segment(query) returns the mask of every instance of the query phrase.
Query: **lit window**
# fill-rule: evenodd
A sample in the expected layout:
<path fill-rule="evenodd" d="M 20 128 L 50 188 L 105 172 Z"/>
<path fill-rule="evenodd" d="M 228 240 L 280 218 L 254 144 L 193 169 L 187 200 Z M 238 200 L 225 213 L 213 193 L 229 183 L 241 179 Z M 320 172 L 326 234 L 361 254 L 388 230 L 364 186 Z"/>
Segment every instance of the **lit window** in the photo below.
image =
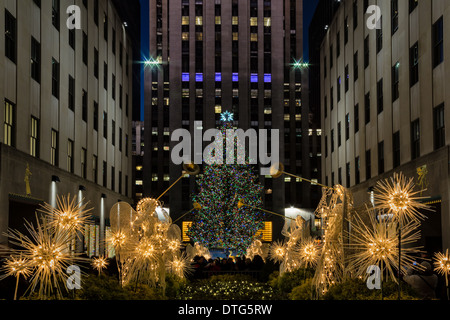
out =
<path fill-rule="evenodd" d="M 239 21 L 239 20 L 238 16 L 233 16 L 232 19 L 232 25 L 238 25 Z"/>
<path fill-rule="evenodd" d="M 201 16 L 196 16 L 196 25 L 200 26 L 203 25 L 203 17 Z"/>
<path fill-rule="evenodd" d="M 143 185 L 143 181 L 141 180 L 136 180 L 136 183 L 134 183 L 138 186 L 142 186 Z"/>
<path fill-rule="evenodd" d="M 258 40 L 258 34 L 256 33 L 251 33 L 251 41 L 253 42 L 257 42 Z"/>
<path fill-rule="evenodd" d="M 166 174 L 165 174 L 163 178 L 165 182 L 166 180 L 166 182 L 169 181 L 170 181 L 170 175 Z"/>
<path fill-rule="evenodd" d="M 158 175 L 156 174 L 152 174 L 152 180 L 153 182 L 157 182 L 158 180 Z"/>
<path fill-rule="evenodd" d="M 215 107 L 215 113 L 217 114 L 221 114 L 222 112 L 222 106 L 218 105 L 216 106 Z"/>
<path fill-rule="evenodd" d="M 238 41 L 239 37 L 238 32 L 233 32 L 232 36 L 232 40 L 234 41 Z"/>
<path fill-rule="evenodd" d="M 143 170 L 143 166 L 136 166 L 136 171 L 142 171 Z"/>
<path fill-rule="evenodd" d="M 215 24 L 217 25 L 221 25 L 221 16 L 215 16 Z"/>
<path fill-rule="evenodd" d="M 264 17 L 264 27 L 271 27 L 271 17 Z"/>
<path fill-rule="evenodd" d="M 285 177 L 284 181 L 285 179 L 285 182 L 291 182 L 291 177 Z"/>
<path fill-rule="evenodd" d="M 196 32 L 196 40 L 199 41 L 203 41 L 203 33 L 201 32 Z"/>
<path fill-rule="evenodd" d="M 258 18 L 256 17 L 251 17 L 250 20 L 250 26 L 258 26 Z"/>
<path fill-rule="evenodd" d="M 268 107 L 264 108 L 264 114 L 272 114 L 272 108 Z"/>
<path fill-rule="evenodd" d="M 296 122 L 297 121 L 301 121 L 302 117 L 301 114 L 296 114 L 295 117 Z"/>
<path fill-rule="evenodd" d="M 164 146 L 164 149 L 162 150 L 166 151 L 170 151 L 170 147 L 168 146 Z"/>
<path fill-rule="evenodd" d="M 183 32 L 182 35 L 182 40 L 184 41 L 188 41 L 189 39 L 189 32 Z"/>
<path fill-rule="evenodd" d="M 183 16 L 182 19 L 182 25 L 189 25 L 189 16 Z"/>
<path fill-rule="evenodd" d="M 290 115 L 289 114 L 285 114 L 284 116 L 284 120 L 286 121 L 290 121 Z"/>

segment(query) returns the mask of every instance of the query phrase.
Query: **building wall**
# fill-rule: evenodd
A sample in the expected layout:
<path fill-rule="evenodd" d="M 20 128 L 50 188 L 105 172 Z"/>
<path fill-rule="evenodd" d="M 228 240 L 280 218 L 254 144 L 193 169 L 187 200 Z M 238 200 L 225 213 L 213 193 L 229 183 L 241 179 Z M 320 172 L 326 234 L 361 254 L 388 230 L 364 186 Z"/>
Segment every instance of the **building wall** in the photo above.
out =
<path fill-rule="evenodd" d="M 321 95 L 323 136 L 322 141 L 323 154 L 322 169 L 323 180 L 331 184 L 340 183 L 354 191 L 356 199 L 367 199 L 367 188 L 375 186 L 377 180 L 401 171 L 418 181 L 417 168 L 427 164 L 429 188 L 422 195 L 442 198 L 442 225 L 444 246 L 448 247 L 450 243 L 448 232 L 450 210 L 449 203 L 448 147 L 450 143 L 450 119 L 447 115 L 449 98 L 448 77 L 450 53 L 448 49 L 449 37 L 446 26 L 450 23 L 450 4 L 446 1 L 418 1 L 418 5 L 410 11 L 409 5 L 410 1 L 398 0 L 398 28 L 394 33 L 395 15 L 391 11 L 391 1 L 355 1 L 348 0 L 342 2 L 333 19 L 323 40 L 321 50 Z M 377 51 L 377 38 L 380 33 L 366 27 L 368 17 L 364 4 L 380 6 L 382 16 L 382 49 Z M 444 60 L 435 67 L 433 63 L 433 26 L 442 16 L 443 26 Z M 440 104 L 444 104 L 445 141 L 441 146 L 435 147 L 435 129 L 434 112 Z M 420 120 L 420 152 L 415 158 L 412 154 L 412 121 Z M 410 50 L 418 42 L 418 82 L 411 86 L 410 77 L 412 73 Z M 393 68 L 398 64 L 399 73 L 398 98 L 394 96 Z M 400 161 L 397 165 L 394 161 L 395 155 L 394 132 L 400 135 L 399 153 Z M 383 106 L 382 110 L 378 110 L 378 81 L 383 80 L 382 98 Z M 358 51 L 358 78 L 355 82 L 354 63 L 354 55 Z M 359 105 L 359 130 L 355 130 L 355 105 Z M 354 3 L 357 3 L 358 21 L 356 29 L 353 28 Z M 344 44 L 345 22 L 346 17 L 348 22 L 348 43 Z M 346 66 L 348 66 L 349 90 L 345 90 Z M 337 93 L 339 76 L 341 80 L 341 98 L 339 102 Z M 337 58 L 337 36 L 340 32 L 340 54 Z M 369 104 L 370 119 L 366 118 L 366 108 Z M 346 140 L 346 125 L 347 121 L 349 126 L 349 136 Z M 339 145 L 339 124 L 341 124 L 341 145 Z M 367 67 L 365 67 L 365 51 L 369 58 Z M 358 182 L 356 168 L 360 167 L 360 178 Z M 332 132 L 334 132 L 334 152 L 332 148 Z M 331 68 L 330 59 L 330 47 L 333 51 Z M 379 149 L 380 142 L 384 142 L 384 148 Z M 367 37 L 368 51 L 364 45 Z M 366 96 L 370 98 L 370 103 L 366 103 Z M 339 181 L 339 170 L 343 178 Z M 331 98 L 331 87 L 334 92 Z M 350 172 L 346 169 L 350 164 Z M 345 115 L 349 116 L 349 123 Z"/>
<path fill-rule="evenodd" d="M 93 206 L 97 207 L 102 193 L 110 196 L 110 205 L 119 199 L 124 200 L 131 198 L 131 165 L 132 70 L 131 66 L 132 48 L 126 29 L 110 0 L 98 0 L 98 25 L 94 21 L 95 1 L 81 1 L 61 0 L 59 6 L 59 28 L 52 24 L 52 1 L 40 1 L 40 9 L 33 0 L 7 0 L 0 3 L 0 70 L 4 70 L 0 82 L 0 98 L 1 102 L 0 123 L 5 124 L 5 100 L 15 104 L 15 143 L 12 147 L 2 146 L 2 155 L 8 156 L 2 162 L 2 214 L 8 212 L 6 199 L 8 192 L 23 194 L 24 190 L 20 185 L 23 181 L 23 166 L 25 161 L 33 162 L 32 171 L 34 172 L 32 194 L 46 201 L 52 172 L 61 177 L 60 192 L 77 192 L 79 185 L 89 186 L 96 191 L 87 190 Z M 5 9 L 16 19 L 17 60 L 13 62 L 5 56 Z M 69 30 L 66 26 L 67 8 L 75 3 L 81 10 L 81 30 L 75 30 L 75 50 L 69 44 Z M 40 83 L 31 78 L 31 40 L 33 36 L 40 44 Z M 39 155 L 29 158 L 30 153 L 31 117 L 39 118 Z M 59 162 L 55 167 L 51 165 L 51 129 L 59 132 L 58 154 Z M 59 98 L 52 95 L 52 58 L 59 62 Z M 69 110 L 69 75 L 74 78 L 74 110 Z M 68 139 L 73 140 L 73 171 L 68 173 Z M 83 60 L 83 33 L 87 34 L 87 65 Z M 94 48 L 98 50 L 98 79 L 94 75 Z M 98 129 L 94 130 L 94 102 L 98 102 Z M 83 119 L 83 91 L 87 92 L 87 118 Z M 86 149 L 86 176 L 82 169 L 82 149 Z M 102 169 L 104 160 L 107 165 L 107 180 L 104 188 Z M 103 112 L 107 112 L 107 137 L 104 138 Z M 107 89 L 104 89 L 104 64 L 107 64 Z M 98 156 L 97 177 L 94 176 L 94 156 Z M 108 26 L 108 40 L 104 39 L 104 26 Z M 0 142 L 5 143 L 4 129 L 0 133 Z M 115 54 L 113 50 L 113 30 L 115 30 Z M 3 219 L 2 230 L 6 228 L 8 222 Z M 23 161 L 13 162 L 14 157 L 19 157 Z M 112 166 L 116 170 L 112 179 Z M 113 95 L 113 86 L 115 86 L 115 99 Z"/>

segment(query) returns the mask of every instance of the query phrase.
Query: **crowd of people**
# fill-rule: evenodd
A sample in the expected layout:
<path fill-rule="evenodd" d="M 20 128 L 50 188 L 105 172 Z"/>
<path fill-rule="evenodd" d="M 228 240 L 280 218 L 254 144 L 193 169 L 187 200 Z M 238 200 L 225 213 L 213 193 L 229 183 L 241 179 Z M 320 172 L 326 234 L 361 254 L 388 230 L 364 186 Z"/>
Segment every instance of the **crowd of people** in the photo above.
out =
<path fill-rule="evenodd" d="M 215 274 L 230 273 L 236 272 L 237 273 L 251 273 L 258 272 L 262 270 L 265 264 L 263 260 L 260 256 L 256 256 L 252 259 L 244 257 L 246 256 L 231 258 L 232 257 L 224 258 L 207 259 L 202 256 L 195 256 L 191 265 L 193 269 L 193 278 L 196 279 L 206 278 L 209 275 Z"/>

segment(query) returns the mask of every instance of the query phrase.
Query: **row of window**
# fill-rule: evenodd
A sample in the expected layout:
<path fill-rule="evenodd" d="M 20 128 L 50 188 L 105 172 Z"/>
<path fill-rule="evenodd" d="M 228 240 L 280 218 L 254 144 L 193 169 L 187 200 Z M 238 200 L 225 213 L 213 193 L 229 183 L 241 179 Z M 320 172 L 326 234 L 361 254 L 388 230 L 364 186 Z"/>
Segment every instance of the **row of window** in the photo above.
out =
<path fill-rule="evenodd" d="M 5 99 L 4 120 L 4 139 L 3 143 L 8 146 L 15 147 L 16 141 L 16 114 L 15 105 Z M 30 155 L 37 158 L 40 158 L 40 120 L 32 115 L 30 125 Z M 50 163 L 55 166 L 59 166 L 59 131 L 52 129 L 51 134 L 50 159 Z M 69 139 L 68 138 L 67 147 L 67 171 L 73 173 L 74 171 L 74 141 Z M 87 179 L 86 168 L 86 162 L 87 150 L 82 147 L 81 154 L 81 176 L 83 179 Z M 122 138 L 123 134 L 121 128 L 119 128 L 119 151 L 122 151 Z M 112 138 L 114 142 L 116 140 L 115 133 L 115 122 L 112 120 Z M 125 135 L 125 147 L 126 157 L 128 157 L 128 135 Z M 94 165 L 94 179 L 97 184 L 97 165 Z M 104 118 L 106 123 L 107 119 L 106 114 Z M 104 185 L 106 182 L 104 178 Z"/>
<path fill-rule="evenodd" d="M 445 120 L 444 113 L 445 111 L 444 104 L 434 108 L 433 115 L 434 147 L 436 150 L 445 146 Z M 411 151 L 411 159 L 413 160 L 420 157 L 420 118 L 411 123 L 411 133 L 410 137 Z M 398 131 L 393 134 L 392 141 L 393 167 L 395 168 L 399 167 L 401 163 L 400 154 L 400 132 Z M 383 174 L 385 171 L 385 153 L 384 140 L 378 144 L 378 174 Z M 366 150 L 366 179 L 370 179 L 372 176 L 371 159 L 371 150 Z M 360 162 L 358 156 L 355 161 L 356 165 L 355 178 L 356 184 L 360 184 Z M 350 117 L 347 113 L 345 124 L 345 138 L 348 142 L 350 131 Z M 339 148 L 342 143 L 341 121 L 338 124 L 337 143 Z M 335 135 L 334 130 L 331 130 L 331 152 L 335 152 Z M 325 157 L 328 157 L 328 137 L 325 137 Z M 350 179 L 350 164 L 347 164 L 347 179 Z M 334 186 L 334 173 L 332 173 L 332 183 Z M 350 180 L 347 180 L 347 186 L 350 186 Z M 342 179 L 339 177 L 339 183 L 342 184 Z"/>

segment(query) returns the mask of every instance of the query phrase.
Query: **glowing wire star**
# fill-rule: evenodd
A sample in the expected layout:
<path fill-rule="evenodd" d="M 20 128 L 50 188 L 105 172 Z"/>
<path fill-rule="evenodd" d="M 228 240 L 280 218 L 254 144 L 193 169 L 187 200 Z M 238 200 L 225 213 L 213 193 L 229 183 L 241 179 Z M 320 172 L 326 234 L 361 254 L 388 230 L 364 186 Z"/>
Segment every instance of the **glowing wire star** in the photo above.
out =
<path fill-rule="evenodd" d="M 234 114 L 228 111 L 226 111 L 222 113 L 220 117 L 221 119 L 221 121 L 226 122 L 230 122 L 234 121 Z"/>
<path fill-rule="evenodd" d="M 99 277 L 103 268 L 104 270 L 108 265 L 109 264 L 106 258 L 102 257 L 98 257 L 100 258 L 94 258 L 92 262 L 92 266 L 99 272 Z"/>
<path fill-rule="evenodd" d="M 292 63 L 292 66 L 296 69 L 305 69 L 309 68 L 309 64 L 305 62 L 302 61 L 302 59 L 298 60 L 294 59 L 294 63 Z"/>
<path fill-rule="evenodd" d="M 381 219 L 377 221 L 373 214 L 369 210 L 370 223 L 366 224 L 357 214 L 352 222 L 352 233 L 350 236 L 353 243 L 349 246 L 357 251 L 349 258 L 357 276 L 365 276 L 368 267 L 374 265 L 380 266 L 383 275 L 384 269 L 390 277 L 396 282 L 396 271 L 393 269 L 398 269 L 399 250 L 398 245 L 398 234 L 397 221 L 385 219 Z M 413 244 L 420 239 L 420 222 L 413 220 L 402 227 L 401 240 L 402 246 L 401 257 L 402 265 L 407 265 L 411 268 L 416 268 L 413 264 L 416 255 L 421 252 L 419 247 L 414 247 Z"/>
<path fill-rule="evenodd" d="M 407 180 L 404 175 L 395 173 L 394 176 L 387 180 L 377 182 L 375 189 L 374 197 L 378 208 L 386 210 L 388 214 L 393 214 L 394 218 L 402 223 L 407 223 L 408 220 L 423 220 L 426 216 L 419 211 L 422 209 L 430 210 L 428 206 L 418 201 L 421 198 L 414 196 L 422 191 L 414 191 L 414 187 L 413 178 Z"/>

